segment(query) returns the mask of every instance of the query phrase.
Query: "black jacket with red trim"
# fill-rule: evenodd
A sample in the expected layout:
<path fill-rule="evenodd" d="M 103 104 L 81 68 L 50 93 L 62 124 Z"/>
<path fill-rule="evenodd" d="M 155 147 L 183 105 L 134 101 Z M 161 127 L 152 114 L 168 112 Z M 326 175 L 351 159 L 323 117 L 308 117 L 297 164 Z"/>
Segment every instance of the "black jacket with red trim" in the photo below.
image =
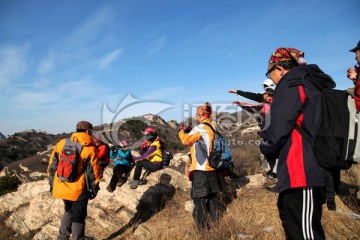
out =
<path fill-rule="evenodd" d="M 274 160 L 278 158 L 277 175 L 278 173 L 278 183 L 277 187 L 280 192 L 291 188 L 324 186 L 324 178 L 319 165 L 315 157 L 314 151 L 310 145 L 295 128 L 295 123 L 303 129 L 314 139 L 317 134 L 321 121 L 322 104 L 321 97 L 321 93 L 310 81 L 310 77 L 319 81 L 325 85 L 332 88 L 335 84 L 331 77 L 327 75 L 316 65 L 303 65 L 290 70 L 283 76 L 276 88 L 273 99 L 270 112 L 270 125 L 261 133 L 263 140 L 260 146 L 261 152 L 265 155 L 268 160 Z"/>

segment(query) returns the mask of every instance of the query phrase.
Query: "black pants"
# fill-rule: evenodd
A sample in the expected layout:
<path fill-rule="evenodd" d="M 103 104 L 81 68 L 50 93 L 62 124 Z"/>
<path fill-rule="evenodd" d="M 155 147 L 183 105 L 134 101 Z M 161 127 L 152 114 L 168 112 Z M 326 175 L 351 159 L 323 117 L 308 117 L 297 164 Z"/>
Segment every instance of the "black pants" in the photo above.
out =
<path fill-rule="evenodd" d="M 64 200 L 65 207 L 65 211 L 63 216 L 61 220 L 61 224 L 59 230 L 59 234 L 57 238 L 59 240 L 69 239 L 71 233 L 73 239 L 81 239 L 84 237 L 85 227 L 85 221 L 87 214 L 87 210 L 88 200 L 80 201 L 72 201 Z"/>
<path fill-rule="evenodd" d="M 163 166 L 162 162 L 152 162 L 145 160 L 141 160 L 143 161 L 137 161 L 135 170 L 133 179 L 136 180 L 140 180 L 140 178 L 142 170 L 143 167 L 148 170 L 151 171 L 156 171 L 162 168 Z"/>
<path fill-rule="evenodd" d="M 279 194 L 278 203 L 277 202 L 280 217 L 285 233 L 287 239 L 325 239 L 324 231 L 321 224 L 322 206 L 325 202 L 325 195 L 323 187 L 306 187 L 302 188 L 297 188 L 284 191 Z"/>
<path fill-rule="evenodd" d="M 115 189 L 118 182 L 119 182 L 120 178 L 124 177 L 131 169 L 131 167 L 127 165 L 123 164 L 118 164 L 114 167 L 113 172 L 113 174 L 111 179 L 109 185 L 111 189 Z"/>
<path fill-rule="evenodd" d="M 193 217 L 196 224 L 199 230 L 204 230 L 210 227 L 209 224 L 210 222 L 214 222 L 219 220 L 220 216 L 220 208 L 218 196 L 215 192 L 204 197 L 195 197 L 193 198 L 194 204 Z"/>

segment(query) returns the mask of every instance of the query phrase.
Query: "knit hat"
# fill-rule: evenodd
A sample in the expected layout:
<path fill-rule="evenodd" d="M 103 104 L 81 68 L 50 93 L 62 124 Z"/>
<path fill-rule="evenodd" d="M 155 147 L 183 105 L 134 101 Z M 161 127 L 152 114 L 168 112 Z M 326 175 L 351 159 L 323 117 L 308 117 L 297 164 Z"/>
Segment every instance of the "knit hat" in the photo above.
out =
<path fill-rule="evenodd" d="M 360 49 L 360 40 L 357 45 L 357 46 L 352 49 L 351 49 L 348 51 L 355 52 Z"/>
<path fill-rule="evenodd" d="M 306 62 L 304 58 L 304 52 L 294 48 L 292 48 L 278 47 L 271 55 L 269 61 L 268 69 L 270 69 L 279 62 L 288 61 L 292 61 L 297 63 L 297 65 L 301 65 L 306 64 Z"/>
<path fill-rule="evenodd" d="M 76 128 L 76 129 L 87 130 L 91 130 L 93 129 L 93 125 L 90 123 L 86 121 L 81 121 L 77 123 Z"/>

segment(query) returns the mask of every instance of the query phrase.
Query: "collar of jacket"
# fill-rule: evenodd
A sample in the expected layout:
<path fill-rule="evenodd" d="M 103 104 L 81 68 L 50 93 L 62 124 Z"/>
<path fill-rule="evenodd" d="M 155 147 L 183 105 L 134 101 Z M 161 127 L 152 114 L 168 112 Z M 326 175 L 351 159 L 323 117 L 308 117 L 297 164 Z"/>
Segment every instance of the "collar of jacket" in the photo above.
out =
<path fill-rule="evenodd" d="M 82 132 L 76 132 L 72 134 L 70 138 L 72 141 L 77 142 L 84 146 L 89 146 L 94 145 L 94 143 L 92 137 L 87 134 L 88 133 Z"/>

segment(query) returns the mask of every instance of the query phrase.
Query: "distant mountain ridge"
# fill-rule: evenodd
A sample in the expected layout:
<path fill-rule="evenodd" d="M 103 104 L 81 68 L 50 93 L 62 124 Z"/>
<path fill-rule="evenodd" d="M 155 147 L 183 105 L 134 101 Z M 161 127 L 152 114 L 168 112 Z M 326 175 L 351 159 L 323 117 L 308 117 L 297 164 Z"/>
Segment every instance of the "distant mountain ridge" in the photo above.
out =
<path fill-rule="evenodd" d="M 175 120 L 166 121 L 157 115 L 150 114 L 146 114 L 138 117 L 124 119 L 114 123 L 107 123 L 93 127 L 96 134 L 101 134 L 104 141 L 109 144 L 117 145 L 121 139 L 127 139 L 131 144 L 141 142 L 143 137 L 143 131 L 150 126 L 155 128 L 160 138 L 166 142 L 168 149 L 176 152 L 180 152 L 188 149 L 180 143 L 178 136 L 178 127 L 183 124 L 193 126 L 197 124 L 196 119 L 192 118 L 185 119 L 184 122 L 177 123 Z M 38 153 L 47 150 L 49 145 L 53 145 L 61 139 L 66 137 L 70 137 L 71 133 L 54 134 L 50 134 L 44 131 L 38 131 L 31 129 L 10 135 L 6 138 L 0 141 L 0 165 L 4 166 L 15 161 L 34 156 Z M 244 124 L 240 122 L 232 114 L 225 118 L 223 113 L 217 115 L 217 122 L 218 130 L 227 136 L 236 139 L 241 138 L 241 130 L 257 125 L 248 121 Z M 132 148 L 137 148 L 136 144 Z M 226 120 L 231 120 L 230 123 Z"/>
<path fill-rule="evenodd" d="M 0 132 L 0 140 L 3 139 L 7 138 Z"/>

